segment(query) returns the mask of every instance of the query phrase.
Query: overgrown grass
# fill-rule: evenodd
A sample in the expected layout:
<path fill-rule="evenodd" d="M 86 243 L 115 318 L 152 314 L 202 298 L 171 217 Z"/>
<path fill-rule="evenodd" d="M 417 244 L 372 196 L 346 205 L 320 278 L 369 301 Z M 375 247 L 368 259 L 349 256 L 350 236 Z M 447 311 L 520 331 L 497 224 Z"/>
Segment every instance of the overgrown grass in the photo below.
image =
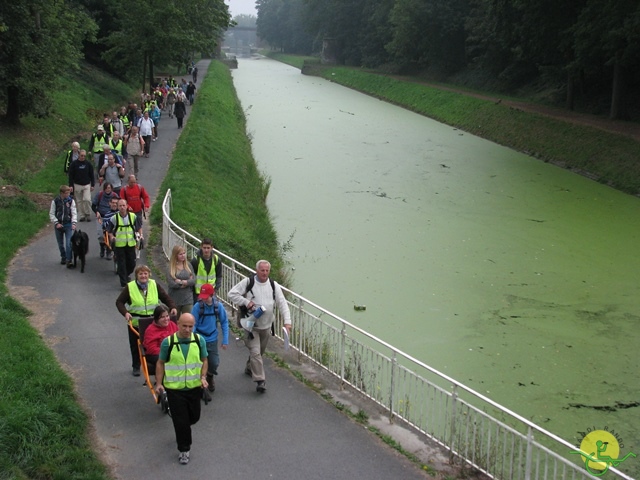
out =
<path fill-rule="evenodd" d="M 212 62 L 203 83 L 199 88 L 197 103 L 190 115 L 189 120 L 178 142 L 169 168 L 160 190 L 162 197 L 169 187 L 172 192 L 172 210 L 181 227 L 200 238 L 211 237 L 218 249 L 252 267 L 258 259 L 264 258 L 272 261 L 272 271 L 278 281 L 281 264 L 277 235 L 272 225 L 265 202 L 269 181 L 260 174 L 252 157 L 250 142 L 246 135 L 244 115 L 237 99 L 228 68 L 219 62 Z M 154 209 L 151 218 L 154 227 L 161 227 L 161 209 Z"/>
<path fill-rule="evenodd" d="M 25 319 L 28 313 L 15 301 L 3 294 L 0 301 L 0 315 L 3 333 L 0 337 L 0 348 L 3 353 L 3 361 L 0 367 L 0 448 L 0 478 L 7 479 L 35 478 L 50 479 L 109 479 L 105 466 L 100 463 L 92 450 L 86 433 L 88 425 L 87 416 L 76 401 L 72 383 L 68 376 L 61 370 L 52 352 L 44 346 L 37 334 Z"/>
<path fill-rule="evenodd" d="M 114 107 L 125 104 L 134 96 L 134 90 L 126 84 L 100 71 L 85 65 L 78 74 L 72 75 L 59 82 L 58 88 L 54 94 L 54 103 L 51 116 L 44 118 L 27 117 L 22 120 L 22 128 L 9 128 L 4 125 L 0 131 L 0 184 L 19 185 L 31 191 L 42 192 L 50 192 L 52 185 L 59 185 L 67 179 L 62 170 L 62 158 L 71 141 L 84 141 L 84 148 L 88 143 L 88 139 L 98 123 L 102 121 L 102 114 L 113 111 Z"/>
<path fill-rule="evenodd" d="M 279 61 L 298 68 L 302 69 L 305 63 L 310 64 L 320 64 L 320 59 L 317 57 L 310 56 L 292 55 L 265 50 L 259 52 L 264 55 Z"/>
<path fill-rule="evenodd" d="M 0 364 L 0 478 L 85 479 L 109 479 L 109 475 L 92 450 L 87 432 L 88 419 L 76 399 L 71 380 L 57 363 L 53 354 L 29 323 L 27 311 L 8 295 L 5 285 L 7 266 L 17 249 L 26 244 L 48 221 L 48 212 L 31 201 L 26 194 L 13 197 L 0 196 L 0 273 L 2 284 L 0 288 L 0 316 L 2 323 L 0 346 L 4 359 Z M 47 118 L 25 118 L 21 128 L 3 128 L 0 132 L 0 185 L 15 184 L 30 192 L 57 192 L 59 185 L 67 182 L 62 167 L 62 159 L 70 141 L 74 139 L 86 141 L 89 134 L 101 118 L 101 114 L 133 97 L 133 90 L 127 85 L 86 65 L 80 74 L 67 77 L 54 96 L 53 115 Z"/>
<path fill-rule="evenodd" d="M 590 176 L 600 182 L 634 195 L 640 194 L 640 163 L 638 159 L 640 149 L 637 142 L 632 139 L 587 126 L 576 125 L 537 114 L 526 112 L 501 104 L 431 87 L 420 83 L 406 82 L 360 69 L 346 67 L 311 65 L 307 63 L 305 73 L 309 73 L 388 101 L 452 126 L 541 159 Z M 289 58 L 286 63 L 294 64 Z"/>

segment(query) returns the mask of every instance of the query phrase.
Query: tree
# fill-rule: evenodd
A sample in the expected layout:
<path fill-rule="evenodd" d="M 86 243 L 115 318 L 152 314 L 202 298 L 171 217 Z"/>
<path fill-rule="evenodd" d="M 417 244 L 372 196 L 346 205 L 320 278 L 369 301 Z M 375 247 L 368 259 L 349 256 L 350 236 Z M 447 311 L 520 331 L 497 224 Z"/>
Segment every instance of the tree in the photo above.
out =
<path fill-rule="evenodd" d="M 284 39 L 280 12 L 284 4 L 284 0 L 256 0 L 256 8 L 258 15 L 256 24 L 258 36 L 264 40 L 273 48 L 283 49 Z"/>
<path fill-rule="evenodd" d="M 611 82 L 611 100 L 609 116 L 613 119 L 627 117 L 624 101 L 628 79 L 633 71 L 637 72 L 640 68 L 640 4 L 635 0 L 590 0 L 582 11 L 574 28 L 574 47 L 576 54 L 574 67 L 585 71 L 586 75 L 599 76 L 602 68 L 608 69 Z"/>
<path fill-rule="evenodd" d="M 107 47 L 103 57 L 118 70 L 141 75 L 143 91 L 145 87 L 148 67 L 149 88 L 153 85 L 155 65 L 184 64 L 188 52 L 195 51 L 207 53 L 213 52 L 231 20 L 227 5 L 221 0 L 137 0 L 133 2 L 126 0 L 114 0 L 109 4 L 119 27 L 103 40 Z"/>
<path fill-rule="evenodd" d="M 0 90 L 0 105 L 4 106 L 6 122 L 17 126 L 22 116 L 32 114 L 42 116 L 48 114 L 51 103 L 50 94 L 61 76 L 77 68 L 82 55 L 82 40 L 93 38 L 96 30 L 96 23 L 76 4 L 67 0 L 14 0 L 9 2 L 2 2 L 0 9 L 0 82 L 3 86 Z"/>
<path fill-rule="evenodd" d="M 234 17 L 233 20 L 237 26 L 243 27 L 254 28 L 256 27 L 256 23 L 257 17 L 253 15 L 245 14 L 239 14 Z"/>
<path fill-rule="evenodd" d="M 361 53 L 361 58 L 362 66 L 367 67 L 377 67 L 390 61 L 390 55 L 385 46 L 390 43 L 393 37 L 393 27 L 389 21 L 390 13 L 395 3 L 395 0 L 369 0 L 368 4 L 363 11 L 363 23 L 359 34 L 358 43 Z"/>
<path fill-rule="evenodd" d="M 258 36 L 274 48 L 290 53 L 307 54 L 311 53 L 313 41 L 308 31 L 304 16 L 307 8 L 303 0 L 256 0 L 256 7 L 258 14 L 257 24 Z"/>
<path fill-rule="evenodd" d="M 359 44 L 362 37 L 363 28 L 366 28 L 366 14 L 370 0 L 307 0 L 307 22 L 316 39 L 317 45 L 325 38 L 331 38 L 338 63 L 357 65 L 361 65 L 362 53 Z"/>
<path fill-rule="evenodd" d="M 394 28 L 393 40 L 386 46 L 398 64 L 421 69 L 428 68 L 448 74 L 454 73 L 466 64 L 465 49 L 466 34 L 464 24 L 469 9 L 468 0 L 397 0 L 390 16 L 390 20 Z"/>

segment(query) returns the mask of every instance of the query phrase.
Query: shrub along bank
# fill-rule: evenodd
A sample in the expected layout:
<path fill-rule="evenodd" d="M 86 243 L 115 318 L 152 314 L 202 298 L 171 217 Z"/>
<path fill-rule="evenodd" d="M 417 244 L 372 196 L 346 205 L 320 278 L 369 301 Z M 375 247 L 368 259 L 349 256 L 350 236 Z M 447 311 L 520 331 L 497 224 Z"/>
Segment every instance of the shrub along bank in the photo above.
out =
<path fill-rule="evenodd" d="M 25 245 L 48 221 L 48 196 L 40 196 L 40 204 L 34 202 L 32 192 L 57 193 L 59 186 L 67 180 L 62 168 L 63 154 L 59 149 L 67 148 L 71 140 L 87 138 L 101 119 L 100 115 L 117 105 L 125 104 L 135 93 L 129 86 L 86 65 L 78 75 L 69 76 L 54 95 L 53 114 L 47 118 L 24 118 L 22 128 L 0 128 L 0 185 L 15 184 L 24 191 L 6 188 L 0 194 L 0 271 L 2 280 L 0 288 L 0 349 L 4 358 L 0 365 L 0 479 L 44 478 L 51 479 L 108 479 L 110 474 L 94 453 L 88 435 L 88 418 L 76 399 L 72 381 L 57 363 L 54 355 L 28 320 L 29 312 L 7 294 L 5 283 L 8 263 L 20 247 Z"/>
<path fill-rule="evenodd" d="M 357 68 L 320 65 L 317 60 L 269 52 L 270 57 L 300 68 L 307 74 L 315 75 L 398 105 L 473 134 L 582 174 L 629 194 L 638 195 L 640 191 L 640 164 L 637 160 L 640 150 L 638 142 L 624 136 L 603 131 L 592 127 L 573 124 L 538 114 L 525 112 L 491 100 L 486 100 L 436 88 L 420 83 L 403 81 Z"/>

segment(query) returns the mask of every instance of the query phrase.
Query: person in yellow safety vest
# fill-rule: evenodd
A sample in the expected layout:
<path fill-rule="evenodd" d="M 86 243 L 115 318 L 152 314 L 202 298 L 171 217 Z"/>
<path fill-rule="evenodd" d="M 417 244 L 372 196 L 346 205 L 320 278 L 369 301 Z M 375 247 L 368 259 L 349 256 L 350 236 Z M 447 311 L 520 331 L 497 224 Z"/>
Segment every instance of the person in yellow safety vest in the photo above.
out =
<path fill-rule="evenodd" d="M 68 152 L 65 158 L 64 165 L 63 169 L 65 174 L 68 174 L 71 163 L 79 158 L 80 146 L 78 142 L 74 142 L 71 144 L 72 148 Z"/>
<path fill-rule="evenodd" d="M 123 141 L 119 133 L 117 130 L 114 134 L 113 138 L 109 141 L 108 145 L 111 147 L 111 151 L 117 155 L 117 161 L 125 167 L 126 165 L 124 159 L 124 154 L 125 154 Z"/>
<path fill-rule="evenodd" d="M 142 228 L 142 217 L 134 214 L 128 211 L 128 202 L 124 199 L 118 200 L 118 213 L 112 216 L 107 224 L 103 226 L 109 234 L 110 243 L 113 247 L 116 258 L 117 273 L 118 273 L 121 287 L 125 287 L 130 280 L 130 276 L 136 266 L 136 235 L 139 239 L 143 239 Z"/>
<path fill-rule="evenodd" d="M 203 285 L 208 283 L 214 285 L 216 291 L 219 291 L 222 273 L 222 266 L 218 256 L 213 253 L 213 244 L 211 239 L 205 237 L 202 241 L 200 251 L 191 261 L 194 272 L 196 272 L 196 282 L 194 286 L 194 305 L 199 294 L 200 290 Z"/>
<path fill-rule="evenodd" d="M 121 138 L 119 132 L 115 131 L 114 134 L 113 138 L 108 142 L 108 144 L 113 152 L 119 155 L 122 155 L 123 151 L 123 143 Z"/>
<path fill-rule="evenodd" d="M 97 165 L 100 156 L 103 152 L 103 145 L 108 143 L 109 137 L 105 132 L 104 126 L 102 124 L 98 124 L 96 132 L 92 134 L 89 145 L 88 150 L 92 153 L 94 161 L 94 165 Z"/>
<path fill-rule="evenodd" d="M 127 134 L 131 126 L 131 124 L 130 120 L 126 106 L 122 106 L 118 117 L 121 121 L 123 125 L 123 128 L 124 134 Z"/>
<path fill-rule="evenodd" d="M 159 396 L 166 392 L 168 402 L 176 437 L 177 447 L 179 451 L 178 462 L 183 465 L 188 463 L 192 441 L 191 426 L 198 422 L 201 414 L 201 400 L 203 392 L 208 386 L 206 375 L 208 366 L 206 345 L 203 337 L 193 333 L 195 322 L 194 315 L 187 313 L 183 313 L 178 320 L 178 332 L 163 340 L 158 361 L 156 365 L 156 392 Z"/>
<path fill-rule="evenodd" d="M 140 357 L 137 344 L 139 336 L 138 331 L 139 319 L 152 317 L 155 309 L 161 302 L 168 306 L 170 310 L 170 315 L 176 315 L 177 311 L 173 301 L 161 286 L 151 279 L 151 270 L 146 265 L 140 265 L 134 271 L 135 279 L 125 286 L 116 300 L 116 307 L 127 322 L 132 321 L 133 330 L 127 325 L 132 362 L 132 376 L 140 376 Z"/>

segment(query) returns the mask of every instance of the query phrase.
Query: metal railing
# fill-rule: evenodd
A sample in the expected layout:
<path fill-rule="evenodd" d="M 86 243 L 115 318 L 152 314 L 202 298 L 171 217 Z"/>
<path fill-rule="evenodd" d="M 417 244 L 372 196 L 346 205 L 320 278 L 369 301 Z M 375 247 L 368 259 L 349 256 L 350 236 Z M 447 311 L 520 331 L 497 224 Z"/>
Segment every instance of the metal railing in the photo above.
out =
<path fill-rule="evenodd" d="M 291 313 L 292 323 L 291 347 L 302 357 L 309 359 L 387 410 L 390 418 L 398 417 L 448 450 L 451 463 L 457 460 L 466 463 L 496 479 L 598 479 L 587 472 L 584 463 L 578 464 L 569 452 L 577 450 L 575 446 L 457 381 L 445 375 L 290 290 L 283 287 Z M 189 259 L 198 252 L 200 241 L 171 220 L 171 191 L 168 189 L 163 202 L 163 250 L 168 259 L 174 244 L 185 246 Z M 226 295 L 233 286 L 256 271 L 221 252 L 214 250 L 223 260 L 223 274 L 218 296 L 220 301 L 231 307 Z M 618 478 L 633 480 L 633 478 L 609 466 L 608 472 Z M 282 319 L 277 316 L 275 334 L 280 338 Z"/>

